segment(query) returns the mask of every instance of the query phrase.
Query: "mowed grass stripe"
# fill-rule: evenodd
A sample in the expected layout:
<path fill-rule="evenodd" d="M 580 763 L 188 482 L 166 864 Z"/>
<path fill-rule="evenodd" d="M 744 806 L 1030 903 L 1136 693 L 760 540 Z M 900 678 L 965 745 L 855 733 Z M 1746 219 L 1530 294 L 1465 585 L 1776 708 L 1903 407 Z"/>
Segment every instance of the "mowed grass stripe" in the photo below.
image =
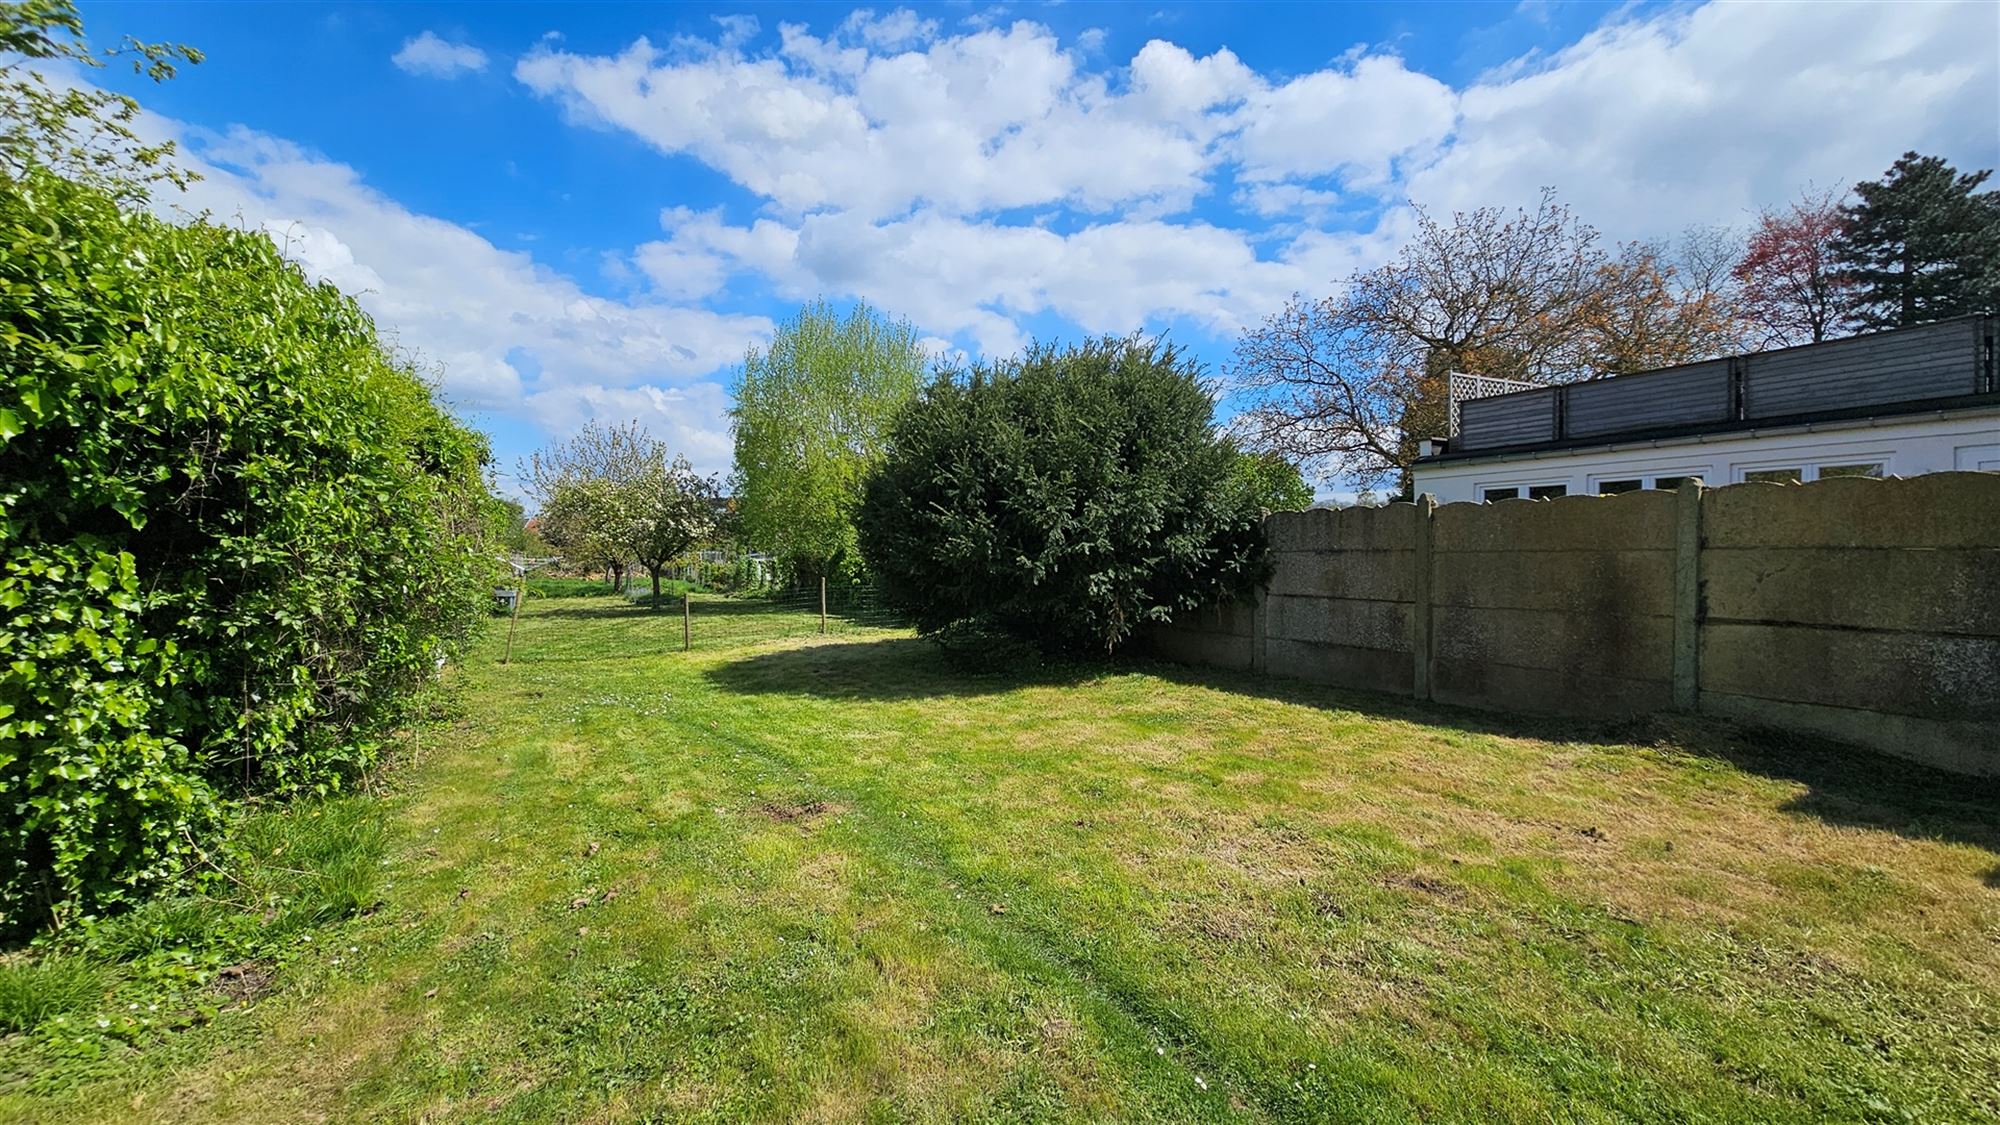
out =
<path fill-rule="evenodd" d="M 1618 727 L 1506 719 L 1300 685 L 1138 663 L 962 675 L 905 633 L 860 629 L 816 640 L 817 615 L 739 611 L 738 633 L 680 653 L 680 619 L 598 598 L 529 603 L 509 666 L 493 644 L 461 670 L 465 713 L 449 730 L 420 732 L 421 757 L 377 810 L 392 830 L 390 885 L 376 913 L 333 928 L 248 1015 L 141 1051 L 79 1084 L 0 1093 L 0 1116 L 35 1120 L 344 1118 L 396 1120 L 1671 1120 L 1976 1119 L 1999 1115 L 2000 803 L 1989 789 L 1796 741 L 1664 720 Z"/>

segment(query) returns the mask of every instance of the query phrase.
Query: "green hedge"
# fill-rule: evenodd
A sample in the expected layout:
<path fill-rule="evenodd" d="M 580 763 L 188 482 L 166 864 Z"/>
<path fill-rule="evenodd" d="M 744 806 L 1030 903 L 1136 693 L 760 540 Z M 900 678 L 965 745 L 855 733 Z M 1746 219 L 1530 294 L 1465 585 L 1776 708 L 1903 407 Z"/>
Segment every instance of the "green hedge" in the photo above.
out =
<path fill-rule="evenodd" d="M 444 657 L 465 639 L 490 599 L 491 564 L 480 544 L 486 443 L 439 408 L 423 382 L 388 357 L 367 315 L 331 285 L 312 283 L 261 234 L 204 223 L 178 225 L 120 208 L 102 193 L 34 172 L 0 190 L 0 680 L 0 932 L 23 930 L 134 900 L 196 861 L 236 793 L 330 793 L 366 769 Z"/>

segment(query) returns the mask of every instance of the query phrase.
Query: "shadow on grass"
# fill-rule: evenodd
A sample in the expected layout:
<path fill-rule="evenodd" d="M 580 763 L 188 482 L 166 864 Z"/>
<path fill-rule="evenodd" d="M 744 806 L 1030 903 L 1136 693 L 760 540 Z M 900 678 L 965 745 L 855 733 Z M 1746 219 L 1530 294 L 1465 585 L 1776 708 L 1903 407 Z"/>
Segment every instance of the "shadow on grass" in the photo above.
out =
<path fill-rule="evenodd" d="M 815 644 L 759 653 L 712 668 L 705 675 L 717 686 L 740 693 L 805 695 L 844 701 L 902 701 L 993 695 L 1024 687 L 1077 685 L 1109 675 L 1139 672 L 1178 684 L 1242 694 L 1284 703 L 1494 736 L 1610 746 L 1638 745 L 1724 762 L 1747 772 L 1797 783 L 1807 790 L 1784 805 L 1784 810 L 1838 825 L 1887 831 L 1912 838 L 1960 842 L 2000 854 L 2000 781 L 1961 776 L 1821 738 L 1703 718 L 1663 714 L 1620 720 L 1596 720 L 1493 712 L 1220 669 L 1192 667 L 1147 659 L 1094 662 L 1044 662 L 984 674 L 959 670 L 931 643 L 908 637 L 875 641 Z M 2000 887 L 2000 865 L 1986 875 L 1988 886 Z"/>

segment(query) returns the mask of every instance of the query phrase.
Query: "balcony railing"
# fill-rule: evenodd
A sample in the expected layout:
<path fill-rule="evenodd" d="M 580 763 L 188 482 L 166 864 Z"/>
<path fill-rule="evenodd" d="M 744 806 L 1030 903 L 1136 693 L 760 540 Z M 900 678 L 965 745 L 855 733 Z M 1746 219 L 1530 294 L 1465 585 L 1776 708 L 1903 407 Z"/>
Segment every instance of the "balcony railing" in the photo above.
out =
<path fill-rule="evenodd" d="M 1667 431 L 1732 428 L 1748 423 L 1798 420 L 1877 407 L 1906 408 L 1933 401 L 2000 395 L 1995 369 L 1995 317 L 1975 316 L 1834 341 L 1457 402 L 1458 427 L 1450 446 L 1453 452 L 1483 451 L 1578 440 L 1618 438 Z"/>

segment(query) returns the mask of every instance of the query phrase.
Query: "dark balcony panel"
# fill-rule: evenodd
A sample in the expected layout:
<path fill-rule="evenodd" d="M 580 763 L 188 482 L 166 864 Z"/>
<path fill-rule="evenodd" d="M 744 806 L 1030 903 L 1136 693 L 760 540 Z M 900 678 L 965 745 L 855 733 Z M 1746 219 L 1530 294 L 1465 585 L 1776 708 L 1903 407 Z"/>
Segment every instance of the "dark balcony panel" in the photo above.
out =
<path fill-rule="evenodd" d="M 1720 360 L 1645 373 L 1612 377 L 1568 387 L 1565 436 L 1576 438 L 1635 432 L 1705 422 L 1723 422 L 1733 419 L 1728 360 Z"/>
<path fill-rule="evenodd" d="M 1969 318 L 1751 356 L 1745 360 L 1745 416 L 1749 419 L 1770 418 L 1974 394 L 1980 391 L 1982 319 Z"/>
<path fill-rule="evenodd" d="M 1454 448 L 1463 450 L 1484 449 L 1551 441 L 1556 438 L 1556 391 L 1552 388 L 1470 400 L 1460 403 L 1460 426 Z"/>

